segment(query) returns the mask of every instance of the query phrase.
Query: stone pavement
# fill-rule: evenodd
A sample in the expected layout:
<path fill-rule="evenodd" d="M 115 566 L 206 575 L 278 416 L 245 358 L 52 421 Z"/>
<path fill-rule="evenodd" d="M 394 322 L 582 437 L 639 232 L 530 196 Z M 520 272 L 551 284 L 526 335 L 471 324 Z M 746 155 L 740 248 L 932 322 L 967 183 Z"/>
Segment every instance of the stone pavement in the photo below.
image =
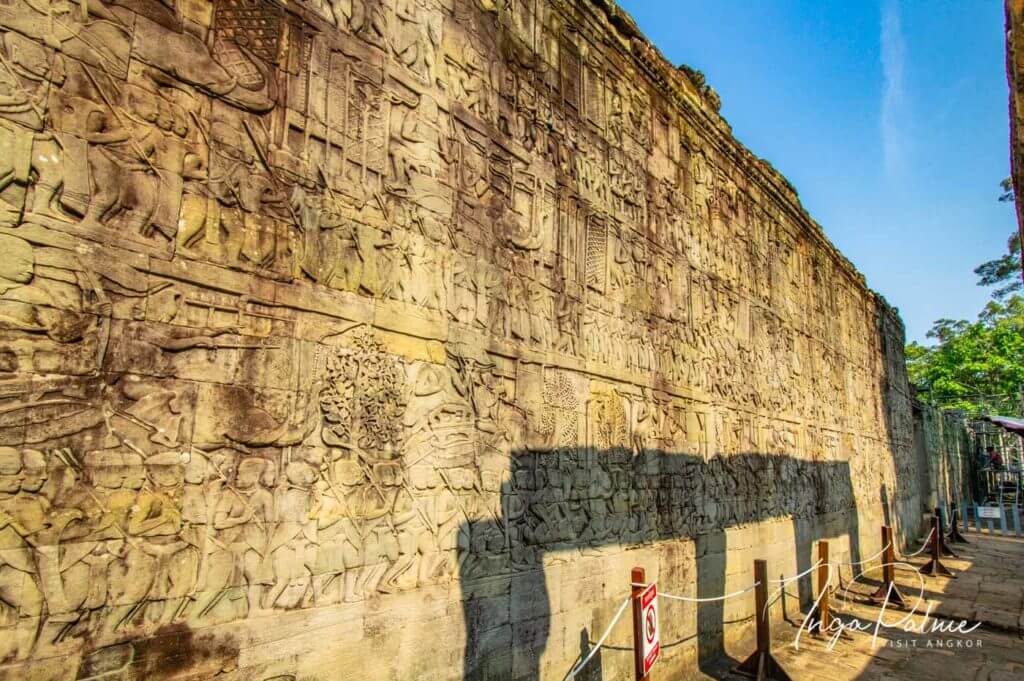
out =
<path fill-rule="evenodd" d="M 1024 647 L 1021 640 L 1024 625 L 1024 540 L 965 532 L 970 544 L 952 546 L 958 558 L 944 558 L 942 562 L 956 574 L 955 578 L 922 577 L 908 568 L 897 570 L 896 582 L 912 606 L 921 599 L 911 615 L 865 602 L 878 585 L 881 570 L 874 569 L 851 585 L 849 566 L 842 571 L 842 587 L 838 588 L 834 605 L 842 622 L 852 629 L 859 623 L 872 629 L 866 632 L 850 631 L 829 650 L 829 640 L 801 631 L 799 614 L 790 617 L 792 625 L 775 626 L 774 655 L 794 680 L 827 679 L 831 681 L 923 681 L 937 680 L 1006 681 L 1024 679 Z M 917 568 L 925 563 L 924 553 L 905 561 Z M 877 638 L 872 634 L 881 613 L 884 622 L 897 626 L 879 628 Z M 724 673 L 729 681 L 743 677 Z M 944 633 L 958 624 L 961 631 Z M 846 601 L 838 598 L 844 591 L 849 593 Z M 938 626 L 948 627 L 936 632 Z"/>

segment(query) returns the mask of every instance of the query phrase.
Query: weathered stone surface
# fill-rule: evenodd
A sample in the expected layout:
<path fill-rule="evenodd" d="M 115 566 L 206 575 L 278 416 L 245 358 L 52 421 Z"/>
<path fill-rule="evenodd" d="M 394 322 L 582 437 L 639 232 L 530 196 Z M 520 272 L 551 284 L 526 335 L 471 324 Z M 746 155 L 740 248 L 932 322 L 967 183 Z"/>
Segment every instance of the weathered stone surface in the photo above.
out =
<path fill-rule="evenodd" d="M 830 536 L 840 558 L 875 552 L 882 520 L 915 531 L 921 506 L 899 319 L 808 218 L 786 180 L 736 142 L 717 112 L 718 97 L 693 70 L 671 68 L 611 1 L 363 0 L 277 3 L 270 0 L 0 0 L 0 679 L 562 679 L 586 642 L 600 634 L 626 592 L 629 567 L 640 564 L 669 591 L 709 597 L 750 584 L 752 558 L 769 557 L 773 575 L 808 567 L 811 541 Z M 749 632 L 752 603 L 744 600 L 667 612 L 664 639 L 689 641 L 667 649 L 663 665 L 685 671 Z M 630 661 L 607 656 L 599 663 L 607 679 L 624 675 Z"/>
<path fill-rule="evenodd" d="M 1006 66 L 1009 89 L 1010 145 L 1011 178 L 1019 232 L 1024 240 L 1024 3 L 1020 0 L 1005 0 L 1004 5 L 1005 14 Z M 1024 250 L 1020 256 L 1024 265 Z"/>

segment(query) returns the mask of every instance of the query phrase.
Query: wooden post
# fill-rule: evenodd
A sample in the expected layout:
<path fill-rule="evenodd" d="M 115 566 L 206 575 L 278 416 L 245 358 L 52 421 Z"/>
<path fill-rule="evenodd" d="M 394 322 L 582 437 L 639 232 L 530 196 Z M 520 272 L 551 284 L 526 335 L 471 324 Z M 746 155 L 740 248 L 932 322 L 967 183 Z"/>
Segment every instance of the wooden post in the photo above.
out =
<path fill-rule="evenodd" d="M 830 596 L 828 589 L 829 583 L 829 550 L 828 541 L 820 540 L 818 544 L 817 592 L 814 607 L 808 618 L 809 629 L 824 636 L 828 634 L 831 623 Z"/>
<path fill-rule="evenodd" d="M 918 571 L 922 574 L 949 577 L 954 577 L 953 573 L 940 562 L 940 521 L 937 515 L 933 519 L 933 529 L 930 540 L 931 558 L 928 563 L 921 567 Z"/>
<path fill-rule="evenodd" d="M 818 554 L 819 566 L 817 571 L 818 593 L 820 600 L 821 608 L 820 606 L 823 633 L 827 631 L 831 624 L 831 615 L 829 599 L 829 576 L 830 572 L 829 555 L 829 545 L 827 541 L 821 540 L 818 546 Z"/>
<path fill-rule="evenodd" d="M 641 601 L 641 596 L 647 584 L 646 579 L 645 569 L 641 567 L 634 567 L 631 572 L 631 592 L 633 615 L 633 628 L 635 675 L 636 681 L 650 681 L 650 674 L 643 674 L 643 648 L 642 644 L 643 638 L 643 617 Z"/>
<path fill-rule="evenodd" d="M 743 675 L 753 678 L 757 681 L 792 681 L 788 675 L 771 655 L 771 642 L 767 601 L 768 575 L 766 560 L 755 560 L 754 564 L 755 588 L 755 614 L 757 647 L 754 653 L 738 666 L 735 671 Z"/>
<path fill-rule="evenodd" d="M 895 582 L 895 554 L 893 534 L 891 528 L 883 525 L 881 529 L 881 534 L 883 550 L 882 557 L 882 583 L 870 599 L 876 602 L 885 602 L 887 598 L 889 604 L 907 608 L 907 603 Z"/>

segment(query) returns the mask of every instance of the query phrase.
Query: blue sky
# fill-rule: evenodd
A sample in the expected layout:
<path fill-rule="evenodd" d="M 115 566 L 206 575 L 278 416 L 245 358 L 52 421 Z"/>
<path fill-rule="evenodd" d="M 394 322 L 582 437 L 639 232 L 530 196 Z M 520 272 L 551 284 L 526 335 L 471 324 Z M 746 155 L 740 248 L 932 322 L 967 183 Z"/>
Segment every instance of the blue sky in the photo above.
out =
<path fill-rule="evenodd" d="M 1000 180 L 1009 174 L 1007 93 L 1001 1 L 990 0 L 618 0 L 669 60 L 699 68 L 722 97 L 722 112 L 739 140 L 786 175 L 799 191 L 802 202 L 832 240 L 867 278 L 868 284 L 901 310 L 909 340 L 923 340 L 933 321 L 941 317 L 974 319 L 990 293 L 975 284 L 974 266 L 1002 254 L 1015 225 L 1012 205 L 998 202 Z"/>

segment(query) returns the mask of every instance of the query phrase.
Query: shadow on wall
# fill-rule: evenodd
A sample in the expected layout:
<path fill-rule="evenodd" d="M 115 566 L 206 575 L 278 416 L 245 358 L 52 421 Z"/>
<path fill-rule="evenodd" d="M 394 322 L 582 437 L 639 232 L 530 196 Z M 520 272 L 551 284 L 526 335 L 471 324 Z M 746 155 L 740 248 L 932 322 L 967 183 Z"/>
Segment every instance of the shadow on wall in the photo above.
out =
<path fill-rule="evenodd" d="M 880 405 L 879 414 L 883 427 L 882 433 L 894 455 L 894 479 L 888 488 L 884 476 L 880 482 L 880 496 L 886 523 L 893 528 L 898 545 L 903 546 L 915 539 L 922 529 L 922 514 L 931 512 L 928 502 L 927 468 L 927 461 L 914 448 L 914 418 L 907 372 L 904 356 L 905 330 L 896 310 L 888 305 L 882 297 L 876 295 L 875 299 L 882 370 L 879 388 Z"/>
<path fill-rule="evenodd" d="M 741 454 L 705 461 L 699 456 L 648 450 L 638 455 L 623 449 L 568 448 L 513 453 L 511 476 L 502 489 L 500 515 L 464 525 L 460 533 L 460 585 L 466 632 L 464 675 L 465 680 L 505 679 L 531 681 L 541 677 L 540 660 L 548 645 L 554 614 L 544 568 L 544 555 L 557 552 L 580 557 L 602 550 L 640 546 L 666 540 L 693 539 L 695 544 L 696 596 L 704 599 L 725 594 L 727 558 L 726 529 L 771 520 L 789 520 L 792 524 L 796 562 L 801 573 L 811 567 L 812 543 L 824 536 L 849 535 L 851 560 L 860 560 L 858 516 L 848 465 L 800 460 L 781 454 Z M 720 601 L 697 605 L 697 645 L 699 666 L 703 671 L 722 664 L 724 604 Z M 598 659 L 579 679 L 602 679 Z M 801 604 L 811 601 L 810 579 L 800 581 Z M 579 635 L 582 644 L 601 633 L 583 630 Z M 607 579 L 626 581 L 626 572 L 607 575 Z"/>

